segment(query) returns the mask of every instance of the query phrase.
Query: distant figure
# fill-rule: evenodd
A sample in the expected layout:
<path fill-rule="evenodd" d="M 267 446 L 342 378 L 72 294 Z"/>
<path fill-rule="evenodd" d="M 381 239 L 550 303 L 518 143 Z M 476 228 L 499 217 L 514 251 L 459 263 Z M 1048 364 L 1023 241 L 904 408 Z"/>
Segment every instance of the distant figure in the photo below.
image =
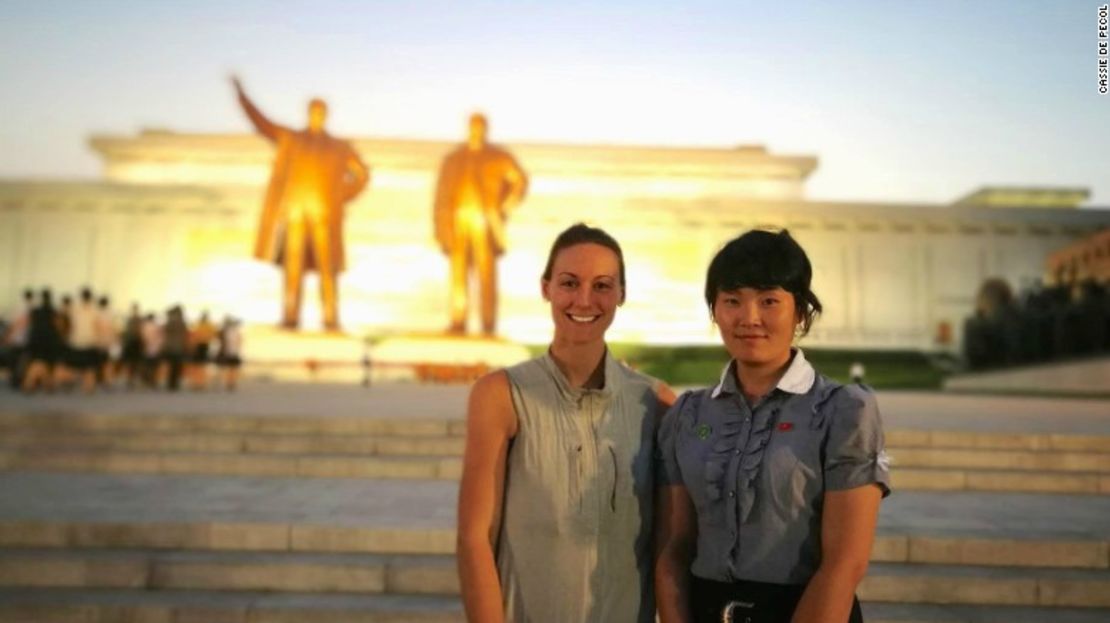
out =
<path fill-rule="evenodd" d="M 370 357 L 369 350 L 364 350 L 364 354 L 361 360 L 361 364 L 363 372 L 362 386 L 368 388 L 371 386 L 372 361 Z"/>
<path fill-rule="evenodd" d="M 54 373 L 65 352 L 63 340 L 59 330 L 58 314 L 52 304 L 52 293 L 47 287 L 41 291 L 40 305 L 33 310 L 30 316 L 27 350 L 28 365 L 22 380 L 22 390 L 28 393 L 39 388 L 49 391 L 53 389 Z"/>
<path fill-rule="evenodd" d="M 34 291 L 27 287 L 23 292 L 21 305 L 13 312 L 6 333 L 6 342 L 9 349 L 9 382 L 12 389 L 19 389 L 24 371 L 26 367 L 27 347 L 30 329 L 31 314 L 34 307 Z"/>
<path fill-rule="evenodd" d="M 866 372 L 865 367 L 861 361 L 854 361 L 850 367 L 849 373 L 852 383 L 857 384 L 863 384 Z"/>
<path fill-rule="evenodd" d="M 507 215 L 524 197 L 527 187 L 527 175 L 509 152 L 486 142 L 488 126 L 487 120 L 481 113 L 470 116 L 468 141 L 444 157 L 439 174 L 434 207 L 435 235 L 440 248 L 450 261 L 450 333 L 465 334 L 468 306 L 468 284 L 471 267 L 477 273 L 480 292 L 482 331 L 486 336 L 495 334 L 497 297 L 496 260 L 506 248 L 504 228 Z"/>
<path fill-rule="evenodd" d="M 946 320 L 943 320 L 938 323 L 934 343 L 939 346 L 946 347 L 952 343 L 952 326 L 950 322 Z"/>
<path fill-rule="evenodd" d="M 238 79 L 232 78 L 240 104 L 257 131 L 276 145 L 277 151 L 253 250 L 255 258 L 284 266 L 284 285 L 282 327 L 295 330 L 299 325 L 303 282 L 306 271 L 318 271 L 325 329 L 339 330 L 337 275 L 346 267 L 342 233 L 344 205 L 360 193 L 369 181 L 369 170 L 348 142 L 329 136 L 324 128 L 328 108 L 323 100 L 314 99 L 309 102 L 307 129 L 297 131 L 275 124 L 265 117 L 246 95 Z"/>
<path fill-rule="evenodd" d="M 216 337 L 218 329 L 210 320 L 206 310 L 190 331 L 190 345 L 191 381 L 194 389 L 199 390 L 204 389 L 207 384 L 207 371 L 210 360 L 210 344 Z"/>
<path fill-rule="evenodd" d="M 143 319 L 140 329 L 141 342 L 143 347 L 143 371 L 142 378 L 145 385 L 152 388 L 159 384 L 163 375 L 163 361 L 161 356 L 164 337 L 163 330 L 157 321 L 155 314 L 149 312 Z"/>
<path fill-rule="evenodd" d="M 119 341 L 114 315 L 111 310 L 109 297 L 101 296 L 97 302 L 96 334 L 98 367 L 97 372 L 97 380 L 103 387 L 110 387 L 114 379 L 113 373 L 114 369 L 112 362 L 118 357 Z"/>
<path fill-rule="evenodd" d="M 70 311 L 70 329 L 68 339 L 69 347 L 67 365 L 80 375 L 82 392 L 92 393 L 96 385 L 97 370 L 100 365 L 98 334 L 97 334 L 99 314 L 90 289 L 86 287 L 79 292 L 79 301 Z"/>
<path fill-rule="evenodd" d="M 225 388 L 229 391 L 234 391 L 237 385 L 237 381 L 242 360 L 242 335 L 238 321 L 230 317 L 226 317 L 219 333 L 220 344 L 217 356 L 217 364 L 223 373 Z"/>
<path fill-rule="evenodd" d="M 143 325 L 143 320 L 137 303 L 132 303 L 130 313 L 125 322 L 121 338 L 121 352 L 117 370 L 117 374 L 125 376 L 126 381 L 126 389 L 132 389 L 136 379 L 142 376 L 144 360 Z"/>
<path fill-rule="evenodd" d="M 55 314 L 54 318 L 60 335 L 64 343 L 64 354 L 68 355 L 68 343 L 72 326 L 72 321 L 71 317 L 72 311 L 72 297 L 68 294 L 61 297 L 60 307 Z"/>
<path fill-rule="evenodd" d="M 183 373 L 185 362 L 188 352 L 188 329 L 181 306 L 175 305 L 167 311 L 166 320 L 163 330 L 163 339 L 161 356 L 167 367 L 167 388 L 171 391 L 178 391 Z"/>

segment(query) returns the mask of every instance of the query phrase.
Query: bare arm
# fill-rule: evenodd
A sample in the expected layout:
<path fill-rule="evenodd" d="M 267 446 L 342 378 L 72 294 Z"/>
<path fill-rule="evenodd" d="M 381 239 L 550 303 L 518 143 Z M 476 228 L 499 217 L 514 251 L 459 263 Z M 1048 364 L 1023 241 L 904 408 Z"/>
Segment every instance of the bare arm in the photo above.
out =
<path fill-rule="evenodd" d="M 245 93 L 241 83 L 237 77 L 233 77 L 232 80 L 238 99 L 239 103 L 257 131 L 271 141 L 277 142 L 280 138 L 282 134 L 288 131 L 284 128 L 270 121 L 254 104 Z"/>
<path fill-rule="evenodd" d="M 656 492 L 655 533 L 655 593 L 659 618 L 662 623 L 689 623 L 693 620 L 689 607 L 689 591 L 690 567 L 697 537 L 696 511 L 684 486 L 676 484 L 659 487 Z"/>
<path fill-rule="evenodd" d="M 821 529 L 822 545 L 820 566 L 808 584 L 793 617 L 793 623 L 834 623 L 847 621 L 851 611 L 855 590 L 866 573 L 874 537 L 882 491 L 876 483 L 845 490 L 829 491 L 825 494 Z"/>
<path fill-rule="evenodd" d="M 468 621 L 487 623 L 503 622 L 503 601 L 494 556 L 501 520 L 508 444 L 516 432 L 517 420 L 511 401 L 508 377 L 502 370 L 482 377 L 472 389 L 468 404 L 466 445 L 458 505 L 457 561 L 463 601 Z"/>

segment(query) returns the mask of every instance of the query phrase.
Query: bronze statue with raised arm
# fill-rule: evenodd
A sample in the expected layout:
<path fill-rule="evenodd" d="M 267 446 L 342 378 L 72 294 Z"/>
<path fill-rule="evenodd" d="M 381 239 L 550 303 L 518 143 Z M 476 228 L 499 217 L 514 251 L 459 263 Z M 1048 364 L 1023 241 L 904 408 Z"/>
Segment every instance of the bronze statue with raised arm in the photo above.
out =
<path fill-rule="evenodd" d="M 338 297 L 338 275 L 346 267 L 342 230 L 345 205 L 362 191 L 369 179 L 369 170 L 349 142 L 330 136 L 324 128 L 328 108 L 323 100 L 313 98 L 308 105 L 308 126 L 302 130 L 294 130 L 275 124 L 265 117 L 246 95 L 239 80 L 233 76 L 232 80 L 240 104 L 257 131 L 276 145 L 277 150 L 254 245 L 254 257 L 283 266 L 283 301 L 281 326 L 294 330 L 299 326 L 304 274 L 315 269 L 318 273 L 325 330 L 339 330 Z"/>
<path fill-rule="evenodd" d="M 468 141 L 451 151 L 443 160 L 439 174 L 434 207 L 435 234 L 439 246 L 450 262 L 450 333 L 465 334 L 468 306 L 468 281 L 472 269 L 477 273 L 480 295 L 482 331 L 486 336 L 495 334 L 497 297 L 496 260 L 505 250 L 505 224 L 509 211 L 521 202 L 526 192 L 528 180 L 526 174 L 511 154 L 503 148 L 487 143 L 488 120 L 482 114 L 470 116 Z"/>

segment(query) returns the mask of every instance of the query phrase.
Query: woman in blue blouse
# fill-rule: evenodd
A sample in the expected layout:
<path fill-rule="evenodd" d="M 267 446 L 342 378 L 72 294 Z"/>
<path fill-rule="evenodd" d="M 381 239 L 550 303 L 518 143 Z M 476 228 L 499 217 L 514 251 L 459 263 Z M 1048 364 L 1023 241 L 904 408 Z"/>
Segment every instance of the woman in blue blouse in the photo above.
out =
<path fill-rule="evenodd" d="M 731 359 L 716 386 L 684 394 L 665 416 L 658 432 L 656 597 L 663 623 L 736 621 L 750 623 L 835 623 L 863 621 L 854 591 L 866 572 L 881 498 L 890 492 L 881 421 L 873 394 L 861 385 L 843 386 L 816 372 L 793 342 L 808 331 L 822 305 L 811 289 L 812 269 L 806 253 L 788 233 L 754 230 L 731 241 L 711 260 L 704 295 Z"/>

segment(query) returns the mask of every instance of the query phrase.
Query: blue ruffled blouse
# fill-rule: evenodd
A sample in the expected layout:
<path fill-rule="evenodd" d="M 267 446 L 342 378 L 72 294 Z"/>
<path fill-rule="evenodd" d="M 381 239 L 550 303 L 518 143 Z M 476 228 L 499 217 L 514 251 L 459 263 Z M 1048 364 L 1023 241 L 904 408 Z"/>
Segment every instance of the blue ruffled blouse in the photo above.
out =
<path fill-rule="evenodd" d="M 686 488 L 696 508 L 698 531 L 696 555 L 691 570 L 697 577 L 724 582 L 747 580 L 784 584 L 806 584 L 819 567 L 821 510 L 825 491 L 848 489 L 875 483 L 882 488 L 884 497 L 890 493 L 889 465 L 885 455 L 882 425 L 874 395 L 862 385 L 841 385 L 817 373 L 796 348 L 790 365 L 775 389 L 751 409 L 737 385 L 733 361 L 726 367 L 716 387 L 684 393 L 664 417 L 658 432 L 656 479 L 661 486 L 680 484 Z"/>

